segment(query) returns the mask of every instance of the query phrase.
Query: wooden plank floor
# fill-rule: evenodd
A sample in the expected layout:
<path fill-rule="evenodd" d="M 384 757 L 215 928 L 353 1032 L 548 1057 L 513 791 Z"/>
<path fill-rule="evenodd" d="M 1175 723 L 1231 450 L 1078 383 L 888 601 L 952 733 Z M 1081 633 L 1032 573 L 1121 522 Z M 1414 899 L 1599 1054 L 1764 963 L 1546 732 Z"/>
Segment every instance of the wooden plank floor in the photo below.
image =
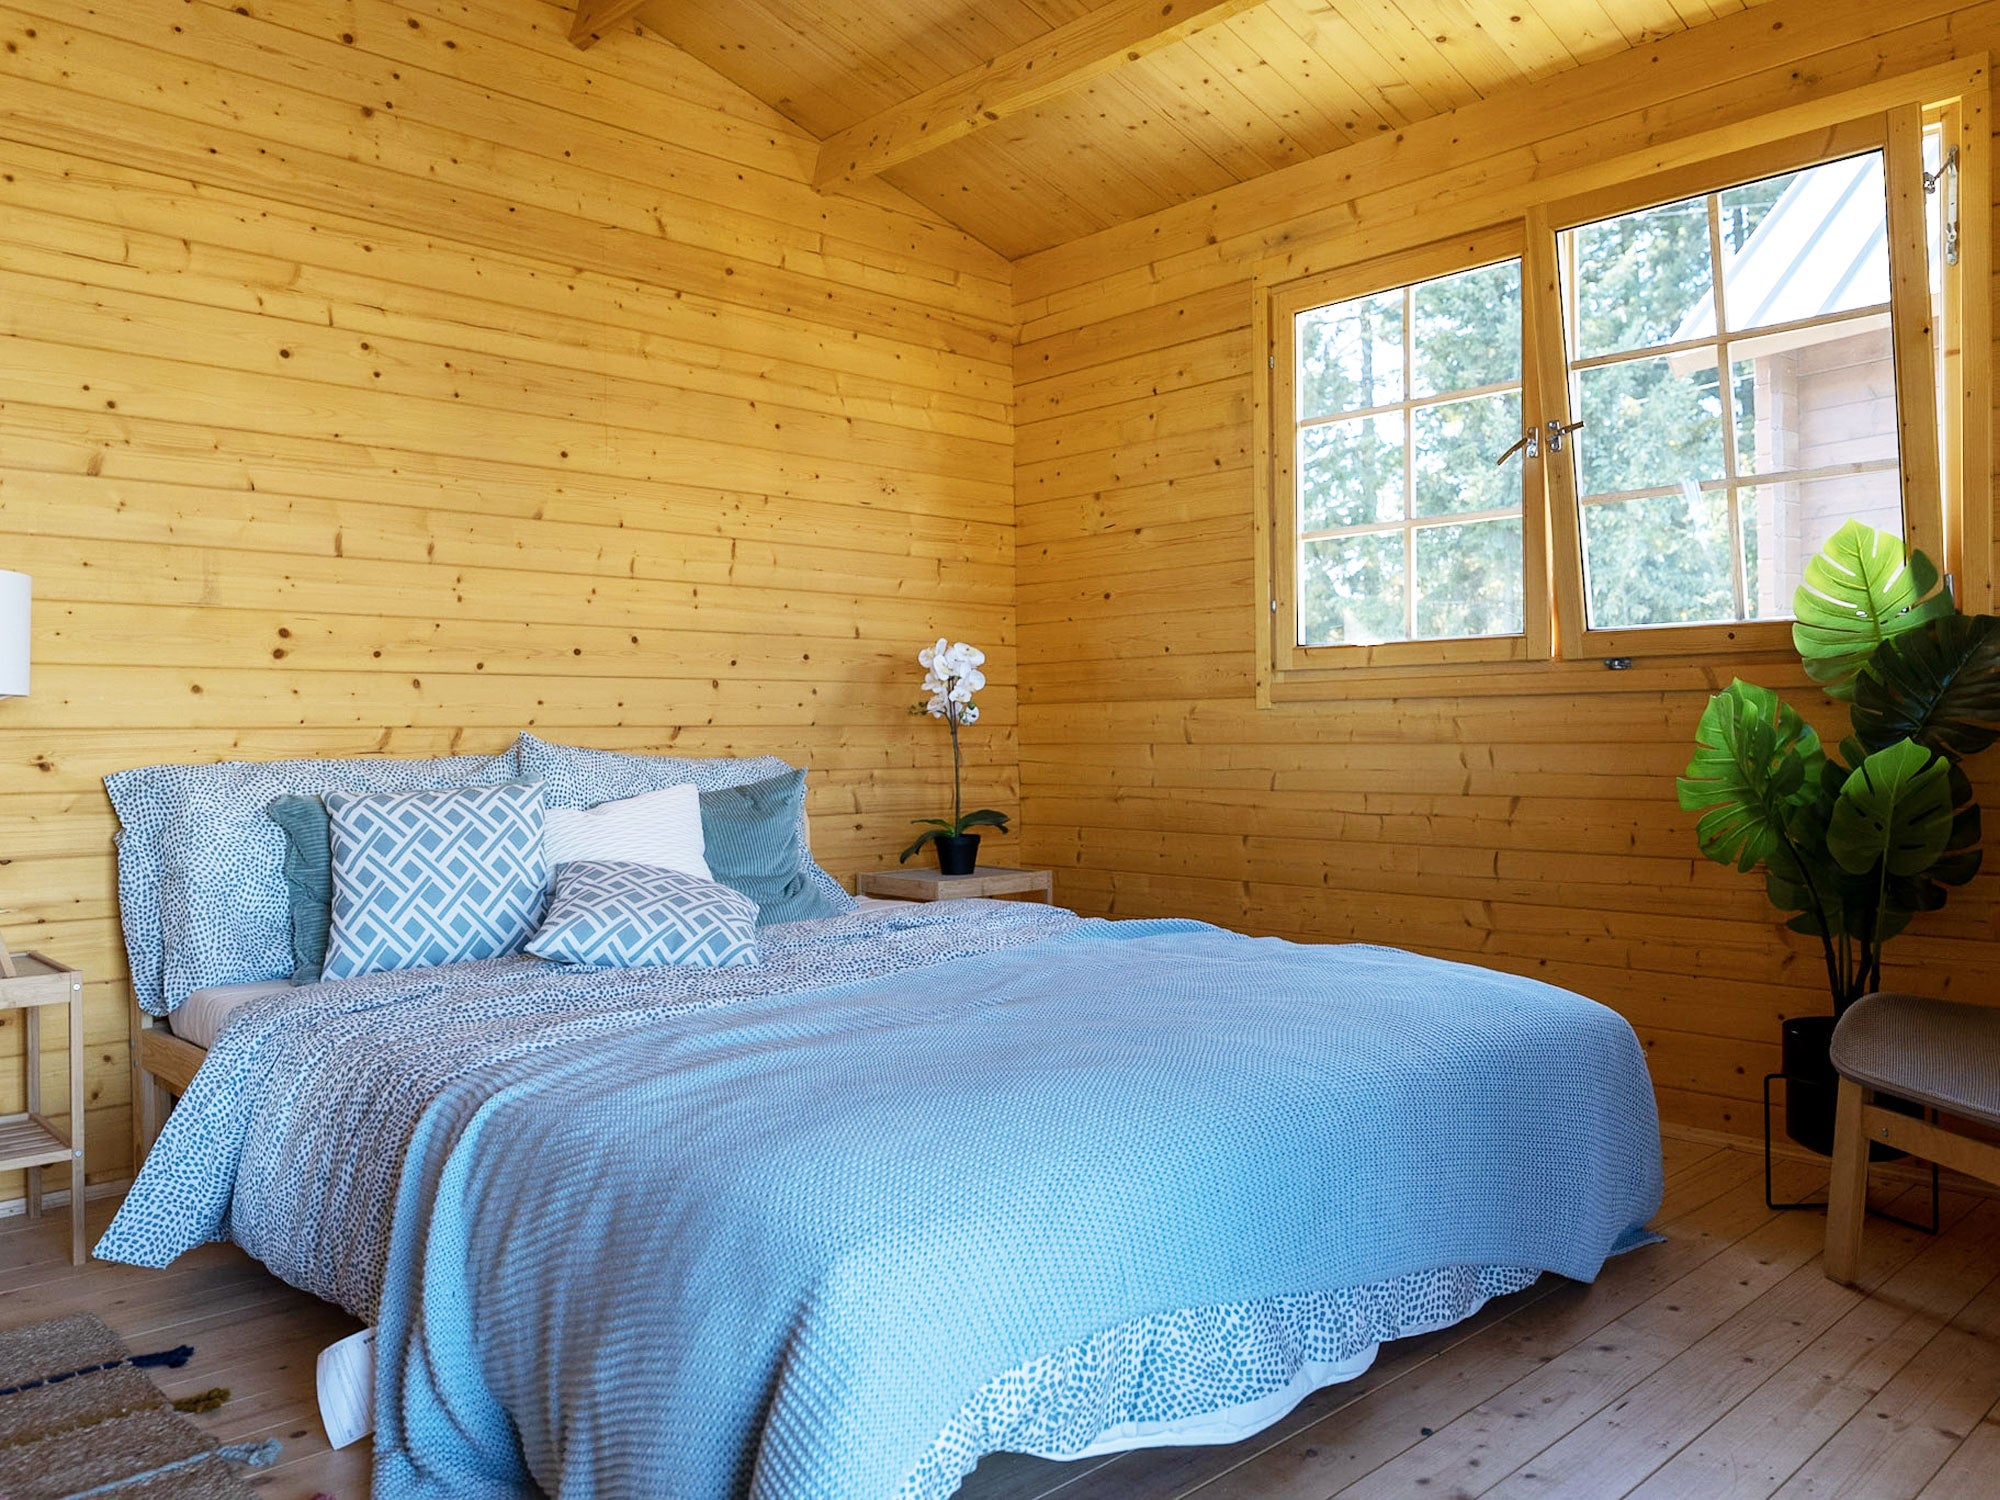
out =
<path fill-rule="evenodd" d="M 1936 1239 L 1872 1218 L 1867 1232 L 1862 1292 L 1832 1285 L 1820 1273 L 1821 1216 L 1764 1209 L 1759 1158 L 1734 1148 L 1668 1141 L 1664 1243 L 1615 1259 L 1592 1286 L 1549 1278 L 1452 1329 L 1389 1346 L 1363 1378 L 1316 1394 L 1278 1425 L 1235 1447 L 1160 1450 L 1071 1465 L 1001 1454 L 988 1459 L 960 1492 L 964 1500 L 1392 1500 L 1396 1497 L 1595 1500 L 1794 1500 L 1808 1496 L 1989 1500 L 2000 1495 L 2000 1198 L 1947 1192 L 1944 1233 Z M 106 1319 L 135 1350 L 194 1344 L 195 1359 L 161 1381 L 173 1397 L 228 1385 L 233 1399 L 201 1422 L 227 1441 L 280 1437 L 284 1460 L 252 1481 L 274 1500 L 365 1500 L 369 1445 L 329 1452 L 315 1413 L 312 1370 L 318 1349 L 355 1328 L 347 1316 L 281 1284 L 232 1247 L 209 1246 L 162 1272 L 66 1264 L 63 1221 L 0 1220 L 0 1325 L 89 1309 Z M 1801 1194 L 1824 1182 L 1824 1169 L 1781 1163 L 1779 1192 Z M 1916 1214 L 1919 1193 L 1878 1186 L 1876 1204 Z M 92 1205 L 93 1233 L 108 1220 L 111 1204 Z"/>

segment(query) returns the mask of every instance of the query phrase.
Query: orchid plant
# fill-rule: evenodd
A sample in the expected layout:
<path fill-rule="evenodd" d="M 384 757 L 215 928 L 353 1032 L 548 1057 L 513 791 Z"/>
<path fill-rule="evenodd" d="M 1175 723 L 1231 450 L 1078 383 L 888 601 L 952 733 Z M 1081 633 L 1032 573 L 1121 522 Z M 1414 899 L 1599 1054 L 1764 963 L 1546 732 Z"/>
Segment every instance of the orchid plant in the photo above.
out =
<path fill-rule="evenodd" d="M 934 840 L 956 839 L 976 827 L 988 826 L 1005 833 L 1009 816 L 991 809 L 979 809 L 967 814 L 962 810 L 962 755 L 959 728 L 976 723 L 980 714 L 972 696 L 987 685 L 980 669 L 986 659 L 983 652 L 965 642 L 951 643 L 944 636 L 918 654 L 918 662 L 924 667 L 923 690 L 930 695 L 927 702 L 912 706 L 912 711 L 945 721 L 950 728 L 953 758 L 953 817 L 949 819 L 916 819 L 912 822 L 930 825 L 898 858 L 904 862 Z"/>

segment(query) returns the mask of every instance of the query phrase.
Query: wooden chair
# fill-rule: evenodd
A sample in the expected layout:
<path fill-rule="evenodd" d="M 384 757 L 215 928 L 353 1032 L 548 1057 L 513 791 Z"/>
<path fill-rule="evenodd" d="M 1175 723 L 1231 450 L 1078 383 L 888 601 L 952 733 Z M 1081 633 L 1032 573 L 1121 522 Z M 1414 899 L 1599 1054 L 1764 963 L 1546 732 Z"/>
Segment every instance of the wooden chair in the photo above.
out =
<path fill-rule="evenodd" d="M 1865 1209 L 1870 1144 L 1878 1142 L 2000 1185 L 2000 1146 L 1874 1105 L 1870 1096 L 1878 1090 L 1972 1121 L 2000 1127 L 2000 1008 L 1894 993 L 1878 993 L 1861 998 L 1844 1013 L 1833 1035 L 1829 1056 L 1840 1077 L 1823 1267 L 1827 1276 L 1843 1284 L 1855 1281 Z"/>

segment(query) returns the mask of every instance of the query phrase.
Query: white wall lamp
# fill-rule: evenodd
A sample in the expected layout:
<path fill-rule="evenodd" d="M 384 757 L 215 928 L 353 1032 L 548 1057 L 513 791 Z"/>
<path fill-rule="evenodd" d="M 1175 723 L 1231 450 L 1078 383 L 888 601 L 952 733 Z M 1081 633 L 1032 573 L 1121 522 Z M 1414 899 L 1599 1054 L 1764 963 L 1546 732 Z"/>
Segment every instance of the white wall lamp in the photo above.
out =
<path fill-rule="evenodd" d="M 27 574 L 0 570 L 0 698 L 28 696 L 30 687 L 31 601 L 31 580 Z M 16 969 L 3 935 L 0 935 L 0 977 L 16 977 Z"/>

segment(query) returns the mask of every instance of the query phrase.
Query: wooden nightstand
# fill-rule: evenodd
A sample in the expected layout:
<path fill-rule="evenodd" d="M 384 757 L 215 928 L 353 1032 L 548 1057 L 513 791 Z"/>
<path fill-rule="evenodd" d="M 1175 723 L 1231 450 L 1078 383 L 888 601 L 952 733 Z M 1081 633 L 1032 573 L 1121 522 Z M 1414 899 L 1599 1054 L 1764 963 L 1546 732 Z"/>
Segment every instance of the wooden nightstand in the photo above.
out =
<path fill-rule="evenodd" d="M 1044 902 L 1053 903 L 1053 873 L 1048 870 L 979 866 L 969 875 L 947 876 L 933 870 L 887 870 L 861 874 L 857 878 L 857 895 L 917 901 L 964 899 L 1020 894 L 1038 894 Z"/>
<path fill-rule="evenodd" d="M 0 1170 L 26 1169 L 26 1209 L 30 1218 L 41 1216 L 42 1168 L 69 1164 L 73 1264 L 82 1265 L 85 1259 L 84 1200 L 85 1044 L 83 1034 L 83 995 L 81 974 L 38 953 L 14 954 L 15 977 L 0 976 L 0 1011 L 22 1010 L 25 1030 L 26 1113 L 0 1116 Z M 44 1009 L 68 1005 L 69 1129 L 67 1136 L 43 1114 L 41 1079 L 41 1020 Z"/>

